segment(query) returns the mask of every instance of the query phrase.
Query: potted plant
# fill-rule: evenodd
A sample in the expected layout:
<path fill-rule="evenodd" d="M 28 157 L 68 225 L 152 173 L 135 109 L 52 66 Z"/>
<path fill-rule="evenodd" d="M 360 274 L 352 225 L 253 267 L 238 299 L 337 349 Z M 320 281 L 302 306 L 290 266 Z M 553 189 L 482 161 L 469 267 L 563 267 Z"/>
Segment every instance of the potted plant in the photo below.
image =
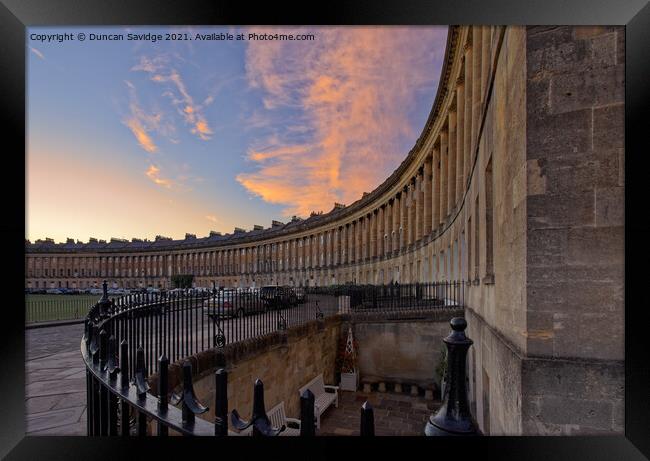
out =
<path fill-rule="evenodd" d="M 342 344 L 339 350 L 337 363 L 337 367 L 340 371 L 340 389 L 348 391 L 357 391 L 359 378 L 357 367 L 357 345 L 352 333 L 352 329 L 351 326 L 348 330 L 347 339 Z"/>

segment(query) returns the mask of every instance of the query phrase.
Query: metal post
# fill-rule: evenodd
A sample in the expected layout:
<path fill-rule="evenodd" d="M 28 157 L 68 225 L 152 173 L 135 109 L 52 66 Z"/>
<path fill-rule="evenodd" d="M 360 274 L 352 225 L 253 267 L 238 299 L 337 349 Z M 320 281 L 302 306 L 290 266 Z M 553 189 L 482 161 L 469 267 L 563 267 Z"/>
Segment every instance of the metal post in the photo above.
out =
<path fill-rule="evenodd" d="M 316 427 L 314 413 L 314 402 L 315 398 L 313 393 L 308 388 L 300 395 L 300 414 L 301 418 L 300 431 L 300 436 L 304 436 L 311 437 L 315 436 L 315 431 Z"/>
<path fill-rule="evenodd" d="M 426 436 L 457 435 L 480 435 L 480 431 L 470 411 L 467 392 L 466 371 L 466 362 L 467 352 L 473 341 L 466 336 L 464 331 L 468 325 L 464 318 L 456 317 L 451 320 L 452 333 L 444 339 L 448 352 L 447 383 L 441 406 L 437 413 L 429 418 L 424 431 Z"/>
<path fill-rule="evenodd" d="M 125 338 L 120 345 L 120 361 L 119 359 L 120 367 L 120 380 L 122 391 L 128 391 L 130 383 L 129 378 L 129 362 L 128 355 L 129 347 Z M 130 424 L 129 417 L 129 406 L 126 400 L 122 397 L 120 406 L 121 420 L 121 436 L 130 436 L 129 425 Z"/>
<path fill-rule="evenodd" d="M 360 436 L 375 436 L 374 423 L 374 413 L 373 409 L 368 401 L 365 401 L 361 408 L 360 431 Z"/>
<path fill-rule="evenodd" d="M 225 369 L 219 368 L 215 374 L 215 436 L 228 436 L 228 423 L 227 419 L 228 409 L 227 380 L 227 373 Z"/>
<path fill-rule="evenodd" d="M 166 415 L 168 407 L 168 369 L 169 361 L 167 357 L 163 354 L 159 359 L 158 404 L 158 410 L 161 415 L 162 416 Z M 168 427 L 159 421 L 157 423 L 157 432 L 158 436 L 168 436 Z"/>

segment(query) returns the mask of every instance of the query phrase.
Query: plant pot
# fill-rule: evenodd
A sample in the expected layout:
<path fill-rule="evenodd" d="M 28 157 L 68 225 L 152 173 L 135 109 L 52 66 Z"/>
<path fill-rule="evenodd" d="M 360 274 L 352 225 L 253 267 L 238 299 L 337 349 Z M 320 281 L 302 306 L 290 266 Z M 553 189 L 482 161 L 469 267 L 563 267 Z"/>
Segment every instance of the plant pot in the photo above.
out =
<path fill-rule="evenodd" d="M 340 388 L 341 390 L 350 391 L 356 391 L 358 387 L 358 381 L 359 377 L 358 373 L 345 373 L 341 372 Z"/>

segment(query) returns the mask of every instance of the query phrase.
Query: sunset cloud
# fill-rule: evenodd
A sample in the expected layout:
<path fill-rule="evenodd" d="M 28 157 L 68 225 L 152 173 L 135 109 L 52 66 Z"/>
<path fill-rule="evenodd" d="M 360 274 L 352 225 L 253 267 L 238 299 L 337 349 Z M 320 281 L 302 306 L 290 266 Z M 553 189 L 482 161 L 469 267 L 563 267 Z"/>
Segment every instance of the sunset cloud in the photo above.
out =
<path fill-rule="evenodd" d="M 205 106 L 209 105 L 214 101 L 214 97 L 210 95 L 206 97 L 202 104 L 196 104 L 180 74 L 172 65 L 168 56 L 163 55 L 152 58 L 142 56 L 139 63 L 130 70 L 141 71 L 151 74 L 150 79 L 157 83 L 170 83 L 170 88 L 162 94 L 169 98 L 179 114 L 185 122 L 190 128 L 190 132 L 205 141 L 210 140 L 213 133 L 202 111 Z"/>
<path fill-rule="evenodd" d="M 132 116 L 124 121 L 125 125 L 131 130 L 139 144 L 144 150 L 150 153 L 153 153 L 157 151 L 157 147 L 154 143 L 151 137 L 147 134 L 147 130 L 137 118 Z"/>
<path fill-rule="evenodd" d="M 423 28 L 375 27 L 348 29 L 344 34 L 340 28 L 315 29 L 317 40 L 309 44 L 297 42 L 249 42 L 246 55 L 246 71 L 249 85 L 261 92 L 267 117 L 272 117 L 281 129 L 272 136 L 257 141 L 265 147 L 249 149 L 247 157 L 256 167 L 255 171 L 238 174 L 237 179 L 246 189 L 270 203 L 285 205 L 284 215 L 306 215 L 311 211 L 329 211 L 335 202 L 351 203 L 360 198 L 363 192 L 372 190 L 386 178 L 405 156 L 422 127 L 412 125 L 409 118 L 417 97 L 425 96 L 433 102 L 446 38 L 446 27 Z M 287 108 L 297 110 L 298 115 L 285 120 Z"/>
<path fill-rule="evenodd" d="M 150 180 L 156 184 L 166 188 L 172 188 L 173 183 L 170 179 L 160 178 L 160 170 L 156 165 L 151 164 L 145 173 L 145 174 Z"/>
<path fill-rule="evenodd" d="M 217 216 L 211 215 L 206 215 L 205 218 L 209 221 L 216 224 L 218 221 L 216 217 Z"/>
<path fill-rule="evenodd" d="M 45 61 L 45 57 L 42 52 L 35 48 L 30 46 L 29 48 L 31 52 L 32 52 L 41 59 Z"/>

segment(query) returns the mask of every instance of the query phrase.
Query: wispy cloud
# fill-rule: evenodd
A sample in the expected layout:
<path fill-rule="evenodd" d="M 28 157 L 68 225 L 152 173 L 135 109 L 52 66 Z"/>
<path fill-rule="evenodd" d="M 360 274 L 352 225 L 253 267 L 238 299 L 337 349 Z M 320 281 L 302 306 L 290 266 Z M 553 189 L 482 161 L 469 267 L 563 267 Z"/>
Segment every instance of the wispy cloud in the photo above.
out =
<path fill-rule="evenodd" d="M 218 219 L 213 215 L 206 215 L 205 218 L 209 221 L 216 224 L 217 222 L 218 224 Z"/>
<path fill-rule="evenodd" d="M 42 52 L 35 48 L 30 46 L 29 48 L 31 52 L 32 52 L 41 59 L 45 61 L 45 57 Z"/>
<path fill-rule="evenodd" d="M 214 101 L 214 97 L 210 95 L 206 97 L 202 104 L 196 104 L 180 74 L 170 63 L 170 57 L 166 55 L 163 55 L 152 58 L 145 56 L 141 56 L 140 61 L 137 65 L 133 66 L 131 70 L 136 71 L 142 71 L 150 74 L 150 78 L 153 82 L 170 84 L 169 88 L 162 94 L 170 98 L 178 113 L 190 127 L 190 132 L 201 139 L 206 141 L 211 139 L 213 132 L 203 112 L 204 107 L 210 104 Z"/>
<path fill-rule="evenodd" d="M 264 147 L 250 149 L 246 157 L 258 167 L 255 171 L 238 174 L 237 180 L 252 193 L 271 203 L 286 205 L 284 215 L 305 215 L 314 210 L 330 211 L 334 202 L 351 203 L 380 183 L 405 155 L 404 142 L 413 143 L 421 126 L 412 126 L 409 117 L 417 97 L 424 95 L 433 101 L 446 38 L 446 28 L 380 28 L 331 29 L 315 29 L 317 40 L 313 42 L 249 42 L 246 55 L 246 71 L 250 86 L 261 91 L 266 112 L 263 119 L 271 118 L 281 130 L 257 141 Z M 298 115 L 286 119 L 286 109 L 294 110 Z"/>
<path fill-rule="evenodd" d="M 148 135 L 147 130 L 140 121 L 136 117 L 132 116 L 124 120 L 125 125 L 131 130 L 139 144 L 144 150 L 150 153 L 153 153 L 157 151 L 157 147 L 150 136 Z"/>
<path fill-rule="evenodd" d="M 173 180 L 160 177 L 160 169 L 152 163 L 146 171 L 145 174 L 150 180 L 156 184 L 166 188 L 172 188 L 173 184 Z"/>

